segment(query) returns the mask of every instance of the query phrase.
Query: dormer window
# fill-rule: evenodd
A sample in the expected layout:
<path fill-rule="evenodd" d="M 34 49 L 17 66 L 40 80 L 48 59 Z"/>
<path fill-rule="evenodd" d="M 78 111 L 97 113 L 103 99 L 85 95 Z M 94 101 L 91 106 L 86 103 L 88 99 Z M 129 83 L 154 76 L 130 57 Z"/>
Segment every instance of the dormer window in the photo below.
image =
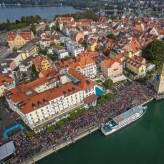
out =
<path fill-rule="evenodd" d="M 44 105 L 45 104 L 47 104 L 47 100 L 43 98 Z"/>
<path fill-rule="evenodd" d="M 37 101 L 38 106 L 41 106 L 41 102 L 39 101 Z"/>
<path fill-rule="evenodd" d="M 64 96 L 68 96 L 67 95 L 66 91 L 63 91 Z"/>
<path fill-rule="evenodd" d="M 73 87 L 72 89 L 74 92 L 75 94 L 76 90 L 74 87 Z"/>
<path fill-rule="evenodd" d="M 36 109 L 36 106 L 33 102 L 32 105 L 33 109 Z"/>
<path fill-rule="evenodd" d="M 68 89 L 68 92 L 71 94 L 72 93 L 70 89 Z"/>

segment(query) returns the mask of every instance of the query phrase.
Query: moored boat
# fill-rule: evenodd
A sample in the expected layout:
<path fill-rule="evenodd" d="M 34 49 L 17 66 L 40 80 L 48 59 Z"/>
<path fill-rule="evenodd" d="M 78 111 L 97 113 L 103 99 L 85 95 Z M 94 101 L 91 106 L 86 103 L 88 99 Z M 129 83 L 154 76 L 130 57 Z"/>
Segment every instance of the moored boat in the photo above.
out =
<path fill-rule="evenodd" d="M 121 114 L 115 117 L 110 121 L 105 124 L 102 125 L 101 128 L 102 133 L 106 136 L 111 134 L 119 130 L 135 121 L 142 117 L 146 111 L 147 107 L 148 106 L 143 107 L 142 105 L 137 105 L 139 106 L 136 106 Z"/>

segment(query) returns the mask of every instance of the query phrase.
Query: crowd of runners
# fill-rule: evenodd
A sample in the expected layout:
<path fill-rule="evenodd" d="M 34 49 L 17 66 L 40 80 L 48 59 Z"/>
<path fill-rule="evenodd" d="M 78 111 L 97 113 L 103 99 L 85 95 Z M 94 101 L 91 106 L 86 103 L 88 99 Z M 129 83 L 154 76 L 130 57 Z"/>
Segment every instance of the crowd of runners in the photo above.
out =
<path fill-rule="evenodd" d="M 16 133 L 9 136 L 9 140 L 14 141 L 17 150 L 16 155 L 14 159 L 16 163 L 21 160 L 24 160 L 40 152 L 44 151 L 53 145 L 57 145 L 62 143 L 65 142 L 70 139 L 73 140 L 74 137 L 80 133 L 84 132 L 85 131 L 91 127 L 97 126 L 101 126 L 101 124 L 106 122 L 108 121 L 117 115 L 127 110 L 136 105 L 142 104 L 144 102 L 148 100 L 154 95 L 154 91 L 152 89 L 150 84 L 143 85 L 137 82 L 131 82 L 131 83 L 120 90 L 119 90 L 114 99 L 109 101 L 104 105 L 101 106 L 99 105 L 91 109 L 86 111 L 83 115 L 79 117 L 75 120 L 69 122 L 65 125 L 61 127 L 54 125 L 54 131 L 50 132 L 47 131 L 47 130 L 39 132 L 35 136 L 31 137 L 28 136 L 28 132 L 26 130 L 17 132 Z M 1 143 L 8 142 L 9 141 L 4 138 Z"/>

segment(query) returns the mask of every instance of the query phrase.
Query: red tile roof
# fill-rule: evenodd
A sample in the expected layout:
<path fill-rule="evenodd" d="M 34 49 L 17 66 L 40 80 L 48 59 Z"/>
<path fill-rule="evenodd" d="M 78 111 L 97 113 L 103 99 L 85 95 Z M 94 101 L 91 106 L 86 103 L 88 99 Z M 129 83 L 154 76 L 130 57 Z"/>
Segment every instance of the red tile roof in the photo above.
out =
<path fill-rule="evenodd" d="M 69 73 L 73 75 L 76 78 L 80 80 L 80 83 L 77 85 L 72 84 L 74 83 L 66 83 L 66 84 L 59 87 L 48 90 L 41 93 L 37 93 L 34 89 L 36 87 L 44 81 L 44 78 L 40 78 L 30 83 L 23 86 L 19 86 L 14 88 L 10 90 L 5 92 L 4 94 L 6 98 L 12 100 L 17 106 L 22 113 L 27 114 L 37 109 L 47 105 L 49 102 L 49 101 L 57 98 L 61 96 L 68 96 L 74 93 L 74 92 L 78 92 L 95 86 L 97 84 L 96 83 L 87 78 L 76 72 L 72 69 L 69 69 L 68 72 Z"/>
<path fill-rule="evenodd" d="M 121 60 L 119 59 L 121 58 L 111 58 L 113 59 L 108 59 L 104 60 L 104 64 L 107 65 L 105 66 L 109 68 L 116 62 L 120 64 L 122 64 Z"/>
<path fill-rule="evenodd" d="M 30 40 L 34 38 L 33 33 L 31 32 L 9 32 L 7 36 L 8 40 L 8 41 L 12 41 L 15 40 L 16 36 L 18 35 L 24 39 L 25 40 Z"/>
<path fill-rule="evenodd" d="M 6 83 L 10 83 L 14 81 L 14 79 L 6 75 L 0 75 L 0 86 L 4 85 Z"/>

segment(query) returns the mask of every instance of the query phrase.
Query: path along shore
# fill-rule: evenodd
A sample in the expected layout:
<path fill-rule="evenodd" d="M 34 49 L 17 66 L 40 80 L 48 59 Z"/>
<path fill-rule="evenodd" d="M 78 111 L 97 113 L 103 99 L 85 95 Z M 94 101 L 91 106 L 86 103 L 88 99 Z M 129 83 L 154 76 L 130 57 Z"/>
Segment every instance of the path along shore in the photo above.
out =
<path fill-rule="evenodd" d="M 45 152 L 37 153 L 39 154 L 32 156 L 34 157 L 29 158 L 25 161 L 20 162 L 20 164 L 33 164 L 38 161 L 52 154 L 53 153 L 55 153 L 61 149 L 63 149 L 65 147 L 69 146 L 69 145 L 74 143 L 82 138 L 83 138 L 88 135 L 98 130 L 100 127 L 98 124 L 97 126 L 91 127 L 88 129 L 87 129 L 79 134 L 73 138 L 66 141 L 58 145 L 53 145 L 49 147 L 50 148 L 44 151 Z M 151 98 L 145 102 L 140 105 L 144 105 L 152 101 L 154 99 L 153 97 Z"/>
<path fill-rule="evenodd" d="M 37 153 L 39 154 L 32 156 L 34 157 L 29 158 L 25 161 L 20 162 L 20 164 L 33 164 L 38 161 L 48 156 L 53 153 L 55 153 L 59 150 L 64 148 L 65 147 L 69 146 L 69 145 L 74 143 L 82 138 L 83 138 L 88 135 L 94 132 L 99 129 L 100 126 L 96 125 L 98 126 L 91 127 L 88 129 L 87 129 L 79 134 L 73 138 L 58 145 L 53 145 L 49 147 L 50 148 L 44 151 L 45 152 Z"/>

